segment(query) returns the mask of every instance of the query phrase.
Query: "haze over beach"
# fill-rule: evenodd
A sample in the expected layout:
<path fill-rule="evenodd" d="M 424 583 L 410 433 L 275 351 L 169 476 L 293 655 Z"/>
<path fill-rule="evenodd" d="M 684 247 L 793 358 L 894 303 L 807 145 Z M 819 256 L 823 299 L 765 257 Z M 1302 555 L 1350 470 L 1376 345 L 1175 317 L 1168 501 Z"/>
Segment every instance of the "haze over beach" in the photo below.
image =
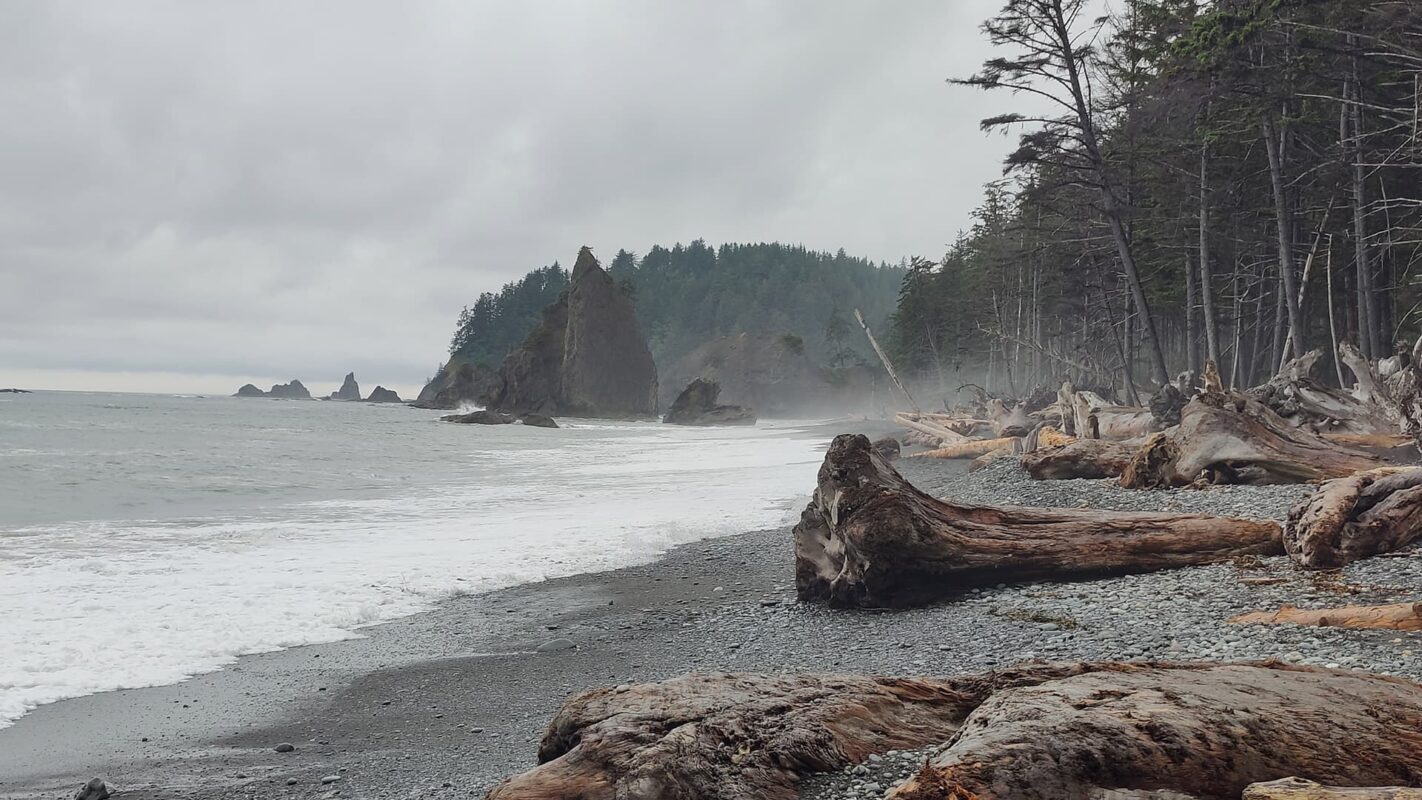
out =
<path fill-rule="evenodd" d="M 60 2 L 0 4 L 0 625 L 0 800 L 1422 800 L 1422 4 L 1405 0 L 967 0 L 955 3 L 368 2 Z"/>

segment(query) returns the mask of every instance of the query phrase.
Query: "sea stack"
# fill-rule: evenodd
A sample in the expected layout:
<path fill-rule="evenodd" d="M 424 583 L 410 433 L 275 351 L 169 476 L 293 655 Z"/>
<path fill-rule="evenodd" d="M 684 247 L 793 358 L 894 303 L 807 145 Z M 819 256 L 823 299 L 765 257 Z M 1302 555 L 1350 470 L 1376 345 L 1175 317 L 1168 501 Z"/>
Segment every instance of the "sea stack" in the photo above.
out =
<path fill-rule="evenodd" d="M 647 418 L 657 416 L 657 376 L 655 364 L 637 320 L 632 302 L 617 287 L 586 246 L 579 253 L 568 292 L 544 310 L 542 320 L 522 345 L 506 358 L 500 371 L 498 387 L 489 399 L 489 408 L 511 413 L 531 412 L 548 415 L 617 418 Z"/>
<path fill-rule="evenodd" d="M 286 384 L 275 384 L 267 394 L 267 396 L 275 398 L 296 399 L 312 399 L 308 389 L 304 386 L 300 380 L 294 379 Z"/>
<path fill-rule="evenodd" d="M 330 395 L 330 399 L 334 400 L 351 401 L 358 401 L 362 399 L 359 387 L 353 372 L 347 374 L 340 389 Z"/>
<path fill-rule="evenodd" d="M 370 394 L 366 401 L 377 403 L 400 403 L 402 401 L 398 394 L 394 391 L 378 385 Z"/>

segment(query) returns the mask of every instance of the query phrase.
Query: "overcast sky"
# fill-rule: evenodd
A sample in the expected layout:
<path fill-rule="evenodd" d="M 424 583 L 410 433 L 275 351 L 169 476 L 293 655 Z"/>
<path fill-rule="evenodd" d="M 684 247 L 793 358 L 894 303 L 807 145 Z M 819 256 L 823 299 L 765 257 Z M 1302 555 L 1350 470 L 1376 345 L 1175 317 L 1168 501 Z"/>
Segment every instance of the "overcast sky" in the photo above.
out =
<path fill-rule="evenodd" d="M 379 382 L 410 393 L 441 361 L 460 307 L 534 267 L 571 259 L 587 243 L 606 260 L 621 246 L 642 253 L 653 243 L 779 240 L 891 261 L 913 254 L 938 255 L 967 219 L 1010 142 L 978 132 L 979 119 L 1013 107 L 1012 99 L 945 85 L 945 77 L 970 73 L 988 52 L 977 26 L 1002 0 L 859 2 L 438 2 L 15 2 L 0 8 L 0 387 L 217 392 L 297 377 L 324 394 L 353 369 L 367 390 Z"/>

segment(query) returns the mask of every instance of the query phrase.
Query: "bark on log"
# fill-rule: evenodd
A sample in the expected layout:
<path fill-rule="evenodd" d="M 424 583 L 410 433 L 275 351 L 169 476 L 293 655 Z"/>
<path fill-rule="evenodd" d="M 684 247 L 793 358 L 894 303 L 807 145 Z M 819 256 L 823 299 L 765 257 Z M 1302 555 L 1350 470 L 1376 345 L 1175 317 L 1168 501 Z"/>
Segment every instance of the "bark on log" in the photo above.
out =
<path fill-rule="evenodd" d="M 1308 569 L 1329 569 L 1341 567 L 1356 560 L 1399 549 L 1422 537 L 1422 467 L 1398 468 L 1377 469 L 1329 481 L 1290 510 L 1283 539 L 1287 552 L 1296 563 Z"/>
<path fill-rule="evenodd" d="M 1298 774 L 1338 784 L 1405 785 L 1422 777 L 1422 687 L 1409 681 L 1287 665 L 1122 664 L 1034 664 L 978 675 L 921 679 L 828 675 L 695 674 L 658 683 L 594 690 L 566 702 L 548 726 L 538 751 L 538 766 L 495 787 L 488 800 L 792 800 L 799 778 L 861 762 L 874 753 L 951 741 L 952 745 L 892 797 L 943 800 L 1088 800 L 1138 788 L 1181 792 L 1212 800 L 1235 797 L 1248 785 Z"/>
<path fill-rule="evenodd" d="M 1045 447 L 1023 454 L 1021 461 L 1022 467 L 1036 480 L 1055 480 L 1079 478 L 1118 478 L 1139 448 L 1132 443 L 1093 439 L 1076 439 L 1064 445 Z"/>
<path fill-rule="evenodd" d="M 933 450 L 912 454 L 905 457 L 912 458 L 956 459 L 975 458 L 990 453 L 1001 451 L 1012 451 L 1018 438 L 998 438 L 996 439 L 970 440 L 947 445 Z"/>
<path fill-rule="evenodd" d="M 890 800 L 1090 800 L 1112 790 L 1167 791 L 1213 800 L 1239 797 L 1248 785 L 1299 774 L 1331 784 L 1379 786 L 1422 783 L 1422 685 L 1358 673 L 1272 666 L 1222 665 L 1197 670 L 1156 668 L 1112 674 L 1091 673 L 995 694 L 970 715 L 949 747 L 931 760 L 914 778 L 889 796 Z"/>
<path fill-rule="evenodd" d="M 1251 612 L 1233 617 L 1229 621 L 1234 624 L 1293 624 L 1307 626 L 1422 631 L 1422 603 L 1404 603 L 1376 606 L 1348 606 L 1325 609 L 1301 609 L 1287 605 L 1274 612 Z"/>
<path fill-rule="evenodd" d="M 1311 781 L 1291 777 L 1275 781 L 1253 784 L 1245 789 L 1242 800 L 1422 800 L 1422 789 L 1398 787 L 1351 787 L 1327 786 Z"/>
<path fill-rule="evenodd" d="M 835 438 L 819 471 L 816 491 L 795 529 L 796 579 L 799 598 L 842 607 L 899 607 L 926 603 L 958 594 L 967 589 L 1009 581 L 1062 580 L 1163 569 L 1222 561 L 1241 555 L 1282 553 L 1280 528 L 1273 523 L 1184 514 L 1111 512 L 1098 510 L 971 507 L 938 500 L 915 489 L 874 452 L 866 436 L 846 434 Z"/>
<path fill-rule="evenodd" d="M 1073 664 L 1037 665 L 980 675 L 934 679 L 884 678 L 841 675 L 783 675 L 729 674 L 691 675 L 656 683 L 590 691 L 566 703 L 547 727 L 538 751 L 539 766 L 494 788 L 488 800 L 793 800 L 797 778 L 861 762 L 871 754 L 947 741 L 971 711 L 998 689 L 1039 683 L 1113 665 Z"/>
<path fill-rule="evenodd" d="M 1245 483 L 1252 484 L 1295 483 L 1335 478 L 1378 467 L 1382 462 L 1366 453 L 1332 443 L 1311 432 L 1289 426 L 1282 418 L 1258 401 L 1236 392 L 1198 394 L 1183 410 L 1180 427 L 1154 437 L 1143 446 L 1121 477 L 1125 488 L 1151 488 L 1190 485 L 1196 483 Z"/>

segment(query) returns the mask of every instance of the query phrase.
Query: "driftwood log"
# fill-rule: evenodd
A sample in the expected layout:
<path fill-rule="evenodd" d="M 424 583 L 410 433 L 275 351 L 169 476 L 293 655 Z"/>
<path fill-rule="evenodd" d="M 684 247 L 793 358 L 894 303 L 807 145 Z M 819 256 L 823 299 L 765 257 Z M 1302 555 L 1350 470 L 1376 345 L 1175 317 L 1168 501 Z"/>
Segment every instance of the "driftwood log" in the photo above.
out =
<path fill-rule="evenodd" d="M 980 675 L 920 679 L 827 675 L 693 675 L 656 683 L 595 690 L 568 701 L 550 723 L 539 747 L 537 767 L 494 788 L 488 800 L 792 800 L 798 779 L 814 773 L 842 769 L 877 752 L 952 742 L 891 798 L 922 800 L 1088 800 L 1121 789 L 1165 790 L 1203 798 L 1237 798 L 1247 785 L 1298 775 L 1340 785 L 1409 785 L 1422 777 L 1422 686 L 1404 680 L 1285 665 L 1085 664 L 1033 664 Z"/>
<path fill-rule="evenodd" d="M 1318 432 L 1333 432 L 1358 435 L 1398 433 L 1400 421 L 1394 410 L 1375 399 L 1376 383 L 1371 374 L 1362 382 L 1375 389 L 1366 399 L 1344 390 L 1325 386 L 1312 377 L 1313 370 L 1323 351 L 1315 349 L 1301 357 L 1288 361 L 1280 371 L 1266 383 L 1251 389 L 1247 392 L 1294 425 L 1308 427 Z M 1344 342 L 1339 351 L 1346 354 L 1350 346 Z M 1362 360 L 1360 353 L 1350 366 Z"/>
<path fill-rule="evenodd" d="M 1375 606 L 1348 606 L 1324 609 L 1302 609 L 1287 605 L 1274 612 L 1251 612 L 1233 617 L 1229 621 L 1235 624 L 1292 624 L 1308 626 L 1422 631 L 1422 603 L 1403 603 Z"/>
<path fill-rule="evenodd" d="M 1349 787 L 1327 786 L 1311 781 L 1291 777 L 1275 781 L 1253 784 L 1245 789 L 1241 800 L 1422 800 L 1422 788 L 1386 787 Z"/>
<path fill-rule="evenodd" d="M 1237 798 L 1251 784 L 1299 775 L 1331 784 L 1362 786 L 1404 786 L 1422 783 L 1422 685 L 1356 673 L 1295 668 L 1223 665 L 1200 669 L 1152 668 L 1114 673 L 1094 672 L 994 694 L 968 717 L 951 745 L 890 796 L 891 800 L 1090 800 L 1112 790 L 1141 790 L 1137 797 Z"/>
<path fill-rule="evenodd" d="M 1121 440 L 1142 436 L 1151 431 L 1155 420 L 1149 408 L 1113 405 L 1091 391 L 1076 391 L 1072 398 L 1075 434 L 1082 438 Z"/>
<path fill-rule="evenodd" d="M 1284 533 L 1285 549 L 1295 562 L 1308 569 L 1338 568 L 1359 559 L 1399 549 L 1422 537 L 1422 467 L 1406 468 L 1381 468 L 1325 482 L 1317 491 L 1290 510 Z"/>
<path fill-rule="evenodd" d="M 1367 453 L 1327 441 L 1313 432 L 1289 426 L 1280 416 L 1255 399 L 1233 392 L 1206 392 L 1195 397 L 1181 412 L 1181 423 L 1176 429 L 1151 436 L 1122 474 L 1121 484 L 1128 488 L 1152 488 L 1221 483 L 1246 483 L 1251 484 L 1296 483 L 1340 477 L 1380 466 L 1381 462 Z"/>
<path fill-rule="evenodd" d="M 1057 446 L 1045 446 L 1023 454 L 1020 465 L 1034 478 L 1040 480 L 1054 480 L 1080 478 L 1114 478 L 1120 476 L 1139 448 L 1137 443 L 1096 439 L 1077 439 Z"/>
<path fill-rule="evenodd" d="M 795 529 L 796 579 L 799 598 L 842 607 L 903 607 L 946 598 L 974 587 L 1005 582 L 1076 579 L 1101 575 L 1141 572 L 1222 561 L 1241 555 L 1282 553 L 1281 531 L 1274 523 L 1185 514 L 1112 512 L 1099 510 L 972 507 L 935 499 L 914 488 L 874 451 L 866 436 L 846 434 L 835 438 L 818 473 L 817 489 Z"/>
<path fill-rule="evenodd" d="M 1019 439 L 1008 437 L 1004 438 L 969 440 L 950 444 L 931 450 L 913 454 L 906 457 L 915 458 L 954 459 L 971 459 L 990 453 L 1001 451 L 1011 452 Z"/>

